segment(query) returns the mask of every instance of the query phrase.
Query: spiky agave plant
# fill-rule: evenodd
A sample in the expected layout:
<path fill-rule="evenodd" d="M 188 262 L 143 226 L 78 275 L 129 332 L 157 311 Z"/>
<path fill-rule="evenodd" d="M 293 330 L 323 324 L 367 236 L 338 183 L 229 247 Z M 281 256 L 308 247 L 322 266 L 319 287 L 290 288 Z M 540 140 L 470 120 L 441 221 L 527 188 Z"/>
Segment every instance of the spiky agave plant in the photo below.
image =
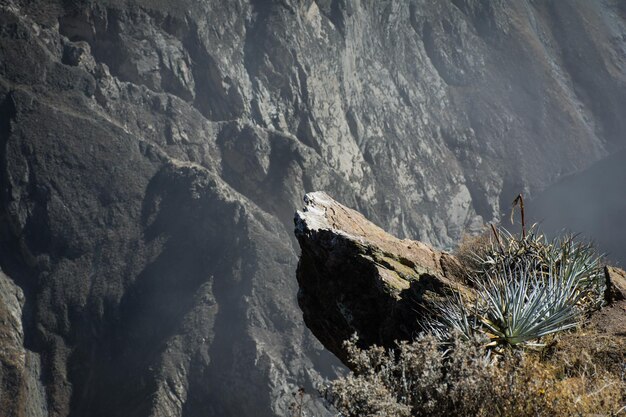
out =
<path fill-rule="evenodd" d="M 492 224 L 493 237 L 488 246 L 474 254 L 474 259 L 479 267 L 478 273 L 489 272 L 501 267 L 512 268 L 523 262 L 530 260 L 535 260 L 541 263 L 546 263 L 555 256 L 555 251 L 558 251 L 558 242 L 550 242 L 543 234 L 539 232 L 537 225 L 533 225 L 523 236 L 519 237 L 513 234 L 503 227 L 494 227 Z"/>
<path fill-rule="evenodd" d="M 480 325 L 478 330 L 484 332 L 491 341 L 490 345 L 511 345 L 530 344 L 544 336 L 575 327 L 582 312 L 578 305 L 584 293 L 579 290 L 581 276 L 575 273 L 567 273 L 565 269 L 550 266 L 547 272 L 540 271 L 535 263 L 531 263 L 497 274 L 488 274 L 485 279 L 476 280 L 479 300 L 474 312 Z"/>
<path fill-rule="evenodd" d="M 600 260 L 590 245 L 575 243 L 573 238 L 548 242 L 541 237 L 546 246 L 541 247 L 538 237 L 532 231 L 517 242 L 511 234 L 504 235 L 508 241 L 507 248 L 514 247 L 518 250 L 507 251 L 499 250 L 497 260 L 492 257 L 482 264 L 482 269 L 471 275 L 470 279 L 476 289 L 476 300 L 469 302 L 456 293 L 438 306 L 434 319 L 426 323 L 425 328 L 444 340 L 451 332 L 459 332 L 469 339 L 482 335 L 489 339 L 488 345 L 493 346 L 509 345 L 514 346 L 535 344 L 541 337 L 574 327 L 585 312 L 601 305 L 604 281 L 601 276 Z"/>
<path fill-rule="evenodd" d="M 453 339 L 453 336 L 459 337 L 464 340 L 471 340 L 480 336 L 478 332 L 479 325 L 478 316 L 475 312 L 478 311 L 478 304 L 472 305 L 464 301 L 460 293 L 455 292 L 443 300 L 439 303 L 432 307 L 432 316 L 421 323 L 423 328 L 430 334 L 434 335 L 439 341 L 448 341 Z"/>
<path fill-rule="evenodd" d="M 579 301 L 579 306 L 586 310 L 598 309 L 604 302 L 604 292 L 606 288 L 606 282 L 602 266 L 602 256 L 597 254 L 590 243 L 577 242 L 574 236 L 568 236 L 563 239 L 556 239 L 551 242 L 552 249 L 549 253 L 548 265 L 557 265 L 560 273 L 566 276 L 571 275 L 577 275 L 577 289 L 582 295 Z"/>
<path fill-rule="evenodd" d="M 579 277 L 578 290 L 586 294 L 580 301 L 588 309 L 599 308 L 604 300 L 603 296 L 605 283 L 604 276 L 601 266 L 602 256 L 598 255 L 590 243 L 577 241 L 575 235 L 568 235 L 549 240 L 540 232 L 536 224 L 521 237 L 517 237 L 504 228 L 492 228 L 495 239 L 486 247 L 474 254 L 474 260 L 478 268 L 470 273 L 477 278 L 473 281 L 479 281 L 481 277 L 499 274 L 506 274 L 512 270 L 524 269 L 529 263 L 533 263 L 538 271 L 546 271 L 550 269 L 555 273 L 563 269 L 565 275 L 575 274 Z M 546 277 L 546 273 L 539 276 Z"/>

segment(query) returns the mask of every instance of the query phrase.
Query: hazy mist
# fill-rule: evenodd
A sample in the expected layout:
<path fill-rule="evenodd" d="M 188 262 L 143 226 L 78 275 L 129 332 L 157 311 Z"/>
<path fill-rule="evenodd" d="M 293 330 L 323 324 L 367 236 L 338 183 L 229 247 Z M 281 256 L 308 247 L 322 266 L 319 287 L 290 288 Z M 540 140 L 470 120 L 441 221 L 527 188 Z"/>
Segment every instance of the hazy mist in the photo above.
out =
<path fill-rule="evenodd" d="M 626 264 L 626 151 L 621 151 L 598 162 L 585 171 L 567 177 L 546 189 L 527 204 L 527 213 L 532 221 L 540 222 L 542 229 L 551 235 L 567 232 L 580 234 L 580 238 L 589 240 L 595 243 L 599 251 L 606 254 L 608 262 L 623 268 Z"/>

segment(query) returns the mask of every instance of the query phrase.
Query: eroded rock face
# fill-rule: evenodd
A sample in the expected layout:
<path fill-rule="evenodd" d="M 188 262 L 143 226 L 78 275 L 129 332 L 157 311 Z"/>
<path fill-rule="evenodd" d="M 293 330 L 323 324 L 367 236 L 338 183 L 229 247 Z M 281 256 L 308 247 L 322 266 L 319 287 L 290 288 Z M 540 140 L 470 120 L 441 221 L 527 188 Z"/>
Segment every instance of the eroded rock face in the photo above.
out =
<path fill-rule="evenodd" d="M 44 396 L 50 415 L 179 415 L 185 412 L 214 415 L 250 415 L 258 408 L 270 416 L 277 398 L 290 392 L 287 374 L 302 366 L 302 379 L 316 378 L 313 363 L 299 365 L 304 349 L 320 350 L 296 324 L 300 316 L 288 297 L 269 298 L 266 288 L 276 288 L 279 294 L 295 294 L 292 282 L 281 278 L 293 273 L 293 251 L 279 223 L 239 196 L 208 169 L 171 158 L 153 145 L 146 144 L 97 115 L 54 108 L 26 91 L 12 92 L 6 97 L 12 110 L 10 131 L 3 154 L 6 165 L 3 221 L 3 258 L 10 278 L 24 289 L 27 304 L 12 313 L 24 322 L 23 348 L 43 356 Z M 275 362 L 285 348 L 295 355 L 292 363 Z"/>
<path fill-rule="evenodd" d="M 438 251 L 418 241 L 395 238 L 372 223 L 359 213 L 340 204 L 323 192 L 316 192 L 305 195 L 305 207 L 295 215 L 295 233 L 302 251 L 297 272 L 299 287 L 298 300 L 306 324 L 326 347 L 343 360 L 345 353 L 341 344 L 356 332 L 363 346 L 378 345 L 392 348 L 397 340 L 411 340 L 422 329 L 418 322 L 432 310 L 433 304 L 464 286 L 452 272 L 458 270 L 458 263 L 452 255 Z"/>
<path fill-rule="evenodd" d="M 24 345 L 24 330 L 22 324 L 22 318 L 24 302 L 24 293 L 15 283 L 0 270 L 0 409 L 4 412 L 8 411 L 14 415 L 43 417 L 47 415 L 46 410 L 47 406 L 40 374 L 40 360 L 39 356 L 27 350 Z"/>
<path fill-rule="evenodd" d="M 11 288 L 18 287 L 24 295 L 20 313 L 12 300 L 0 309 L 22 317 L 22 328 L 9 327 L 12 350 L 33 358 L 16 364 L 27 367 L 7 378 L 37 393 L 26 406 L 7 402 L 15 415 L 197 416 L 286 415 L 292 391 L 304 385 L 310 393 L 320 374 L 333 375 L 337 363 L 302 324 L 296 300 L 297 249 L 291 233 L 293 212 L 305 191 L 326 190 L 397 236 L 415 238 L 441 247 L 452 245 L 465 229 L 472 230 L 499 215 L 501 203 L 522 190 L 533 191 L 614 151 L 623 141 L 624 122 L 624 7 L 621 2 L 379 1 L 332 0 L 280 1 L 88 1 L 6 0 L 0 6 L 0 265 Z M 309 402 L 311 415 L 325 415 L 317 401 Z"/>

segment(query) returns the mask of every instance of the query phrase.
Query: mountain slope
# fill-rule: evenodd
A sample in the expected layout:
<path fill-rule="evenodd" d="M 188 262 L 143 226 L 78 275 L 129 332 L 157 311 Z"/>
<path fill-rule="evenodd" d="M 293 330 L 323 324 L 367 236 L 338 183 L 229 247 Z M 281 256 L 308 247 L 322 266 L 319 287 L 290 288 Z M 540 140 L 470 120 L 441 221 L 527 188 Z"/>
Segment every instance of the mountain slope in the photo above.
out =
<path fill-rule="evenodd" d="M 2 336 L 0 402 L 17 415 L 197 416 L 285 415 L 295 387 L 311 388 L 322 375 L 333 375 L 338 364 L 304 327 L 296 302 L 296 251 L 291 218 L 305 192 L 322 189 L 394 234 L 451 247 L 461 234 L 497 217 L 501 209 L 518 191 L 533 193 L 623 147 L 626 66 L 624 9 L 619 1 L 355 1 L 351 0 L 267 1 L 32 1 L 8 0 L 0 5 L 0 281 L 6 297 L 1 298 Z M 308 404 L 315 415 L 323 415 L 315 399 Z"/>

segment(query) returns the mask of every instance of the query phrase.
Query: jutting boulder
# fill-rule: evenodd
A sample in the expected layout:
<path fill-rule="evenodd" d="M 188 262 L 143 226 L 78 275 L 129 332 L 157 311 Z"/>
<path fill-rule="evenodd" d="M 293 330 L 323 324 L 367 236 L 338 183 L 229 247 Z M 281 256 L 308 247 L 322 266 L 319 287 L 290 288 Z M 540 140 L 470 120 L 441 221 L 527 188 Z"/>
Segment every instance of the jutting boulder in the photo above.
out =
<path fill-rule="evenodd" d="M 429 306 L 453 290 L 468 290 L 455 275 L 460 265 L 452 255 L 438 251 L 421 242 L 394 237 L 369 221 L 361 214 L 340 204 L 323 192 L 316 192 L 305 195 L 305 207 L 295 215 L 295 233 L 302 251 L 297 271 L 299 287 L 298 302 L 304 314 L 304 321 L 320 341 L 339 358 L 344 359 L 341 343 L 355 332 L 359 334 L 361 344 L 367 346 L 373 344 L 392 347 L 396 339 L 409 339 L 419 331 L 419 321 L 429 310 Z"/>

